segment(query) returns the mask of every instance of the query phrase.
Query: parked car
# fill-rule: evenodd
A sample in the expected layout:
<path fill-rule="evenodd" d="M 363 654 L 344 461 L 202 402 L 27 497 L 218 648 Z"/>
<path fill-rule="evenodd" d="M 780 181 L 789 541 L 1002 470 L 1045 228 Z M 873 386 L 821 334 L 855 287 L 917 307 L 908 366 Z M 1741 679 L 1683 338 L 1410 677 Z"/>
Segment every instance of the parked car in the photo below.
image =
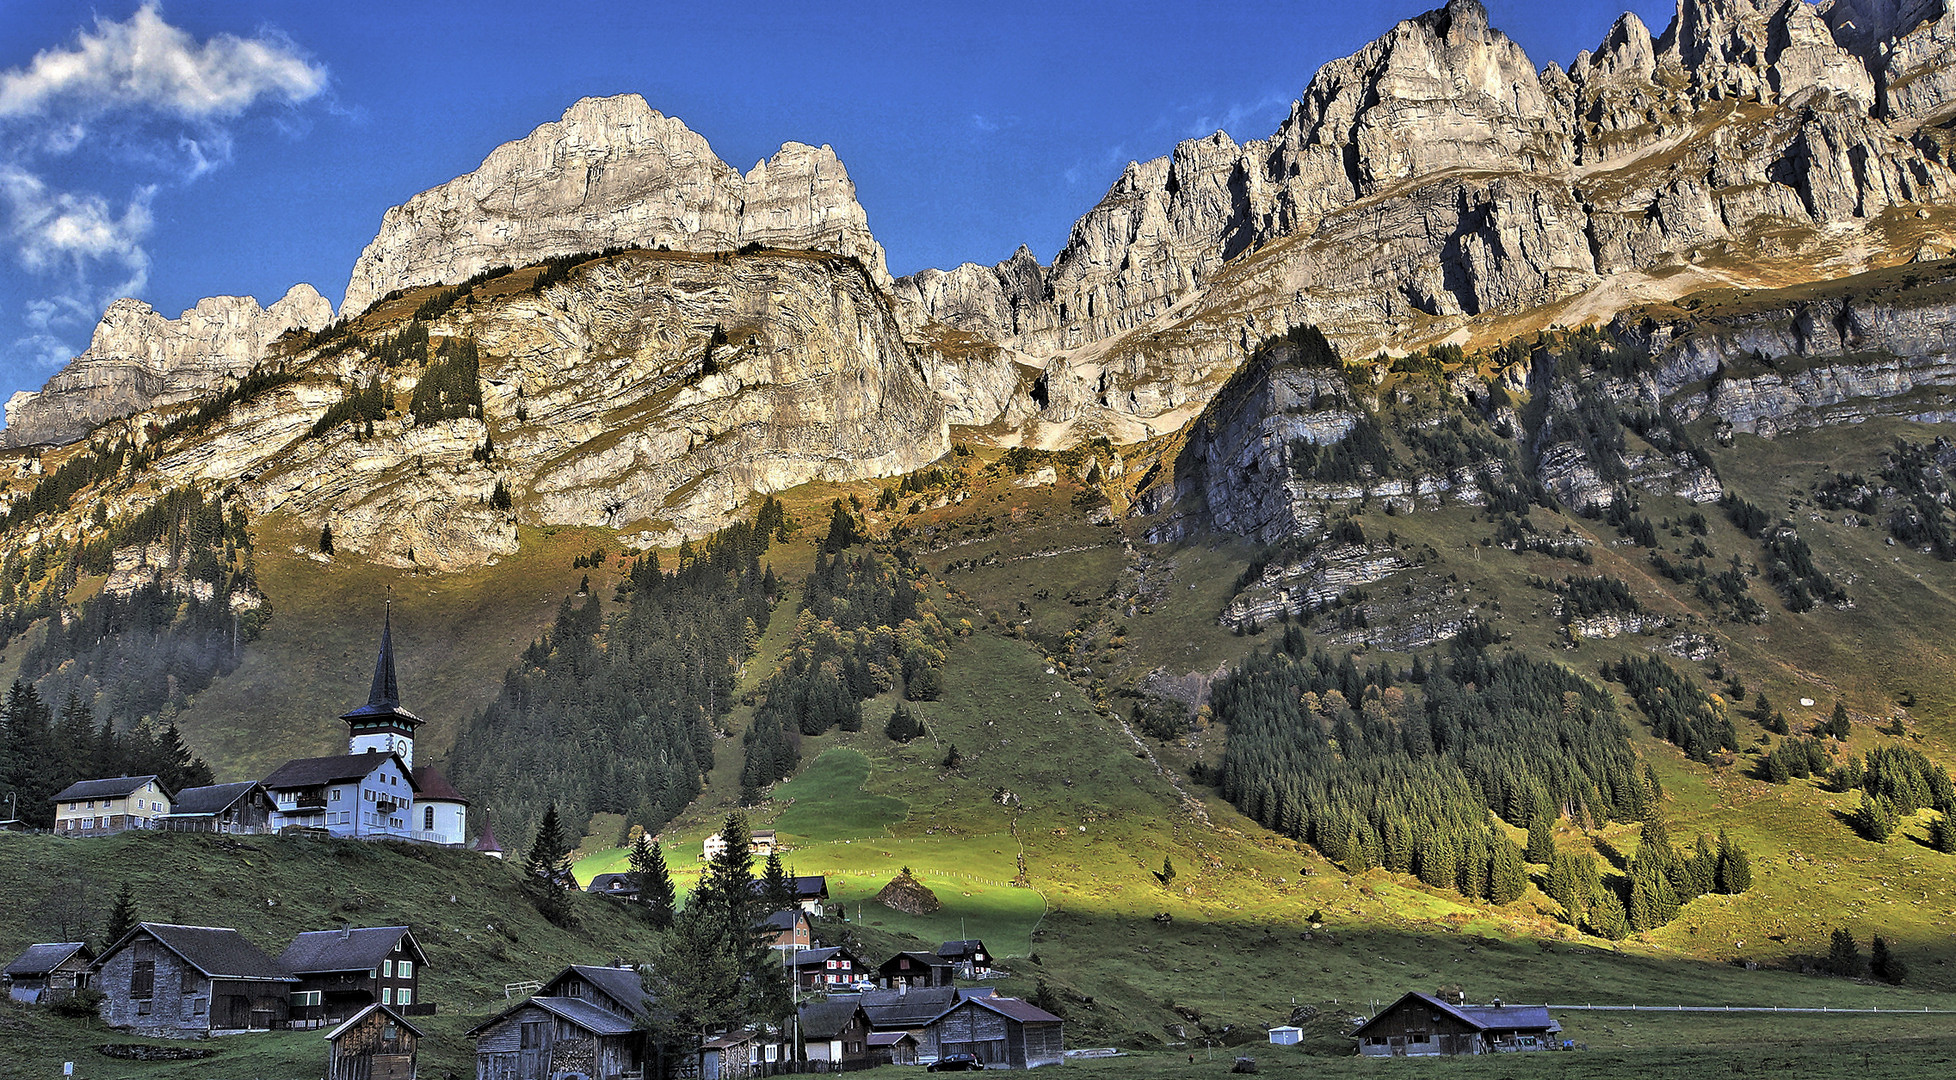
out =
<path fill-rule="evenodd" d="M 859 979 L 849 985 L 849 989 L 855 992 L 860 993 L 872 992 L 878 990 L 878 985 L 874 980 L 868 979 Z"/>
<path fill-rule="evenodd" d="M 945 1055 L 927 1066 L 926 1072 L 965 1071 L 981 1071 L 986 1067 L 970 1053 L 954 1053 Z"/>

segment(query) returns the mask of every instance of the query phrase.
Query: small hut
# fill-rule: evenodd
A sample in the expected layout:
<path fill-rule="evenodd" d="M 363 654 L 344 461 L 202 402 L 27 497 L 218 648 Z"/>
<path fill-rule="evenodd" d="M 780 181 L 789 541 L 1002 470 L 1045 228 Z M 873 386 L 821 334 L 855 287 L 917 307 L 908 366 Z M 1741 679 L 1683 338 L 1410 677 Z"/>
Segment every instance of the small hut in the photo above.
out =
<path fill-rule="evenodd" d="M 388 1006 L 376 1004 L 367 1006 L 325 1036 L 329 1043 L 326 1080 L 416 1080 L 417 1043 L 423 1034 Z"/>

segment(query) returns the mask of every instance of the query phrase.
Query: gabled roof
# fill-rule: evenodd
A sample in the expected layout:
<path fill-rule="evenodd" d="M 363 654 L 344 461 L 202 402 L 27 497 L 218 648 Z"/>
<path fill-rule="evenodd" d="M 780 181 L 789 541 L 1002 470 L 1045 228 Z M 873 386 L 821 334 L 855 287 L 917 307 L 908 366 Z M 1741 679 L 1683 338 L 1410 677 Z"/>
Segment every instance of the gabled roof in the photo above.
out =
<path fill-rule="evenodd" d="M 415 767 L 412 774 L 418 801 L 441 801 L 454 802 L 469 806 L 469 801 L 458 792 L 441 772 L 432 766 L 423 765 Z"/>
<path fill-rule="evenodd" d="M 214 816 L 224 812 L 243 799 L 253 790 L 262 787 L 258 781 L 244 781 L 183 789 L 172 801 L 172 817 L 197 816 Z"/>
<path fill-rule="evenodd" d="M 804 1005 L 799 1012 L 800 1027 L 803 1035 L 808 1038 L 823 1040 L 834 1038 L 852 1023 L 857 1015 L 864 1012 L 861 1005 L 854 1001 L 826 1001 Z M 867 1027 L 866 1014 L 863 1021 Z"/>
<path fill-rule="evenodd" d="M 789 876 L 787 880 L 790 893 L 798 902 L 813 899 L 827 899 L 829 895 L 826 886 L 826 875 Z M 757 878 L 753 883 L 753 888 L 756 893 L 763 893 L 767 886 L 765 879 Z"/>
<path fill-rule="evenodd" d="M 342 719 L 352 723 L 393 720 L 407 727 L 410 731 L 425 721 L 401 707 L 400 696 L 391 643 L 391 607 L 385 617 L 383 633 L 368 702 L 342 715 Z"/>
<path fill-rule="evenodd" d="M 1357 1038 L 1381 1018 L 1411 1002 L 1419 1002 L 1432 1009 L 1449 1015 L 1480 1032 L 1531 1030 L 1561 1031 L 1560 1025 L 1550 1017 L 1546 1006 L 1455 1006 L 1441 999 L 1415 991 L 1407 993 L 1347 1034 Z"/>
<path fill-rule="evenodd" d="M 854 965 L 853 970 L 866 970 L 865 966 L 859 957 L 842 946 L 798 950 L 791 958 L 796 968 L 815 967 L 823 967 L 828 961 L 838 959 L 849 959 Z"/>
<path fill-rule="evenodd" d="M 1061 1018 L 1022 999 L 998 996 L 968 998 L 969 1002 L 975 1006 L 987 1009 L 1002 1016 L 1022 1022 L 1063 1022 Z"/>
<path fill-rule="evenodd" d="M 756 925 L 777 931 L 790 931 L 796 928 L 799 924 L 808 920 L 808 914 L 799 907 L 775 912 L 769 915 Z"/>
<path fill-rule="evenodd" d="M 208 977 L 289 982 L 299 981 L 281 969 L 277 963 L 234 929 L 144 922 L 139 924 L 101 954 L 95 962 L 97 968 L 140 934 L 150 936 Z"/>
<path fill-rule="evenodd" d="M 541 992 L 554 997 L 568 997 L 564 995 L 547 993 L 558 988 L 568 976 L 574 973 L 603 993 L 616 1006 L 616 1010 L 630 1017 L 638 1017 L 644 1013 L 649 999 L 639 972 L 631 968 L 607 967 L 588 965 L 571 965 L 545 985 Z"/>
<path fill-rule="evenodd" d="M 170 793 L 168 787 L 163 785 L 155 774 L 76 781 L 53 796 L 52 801 L 66 801 L 125 797 L 151 782 L 156 782 L 157 786 L 167 797 Z"/>
<path fill-rule="evenodd" d="M 586 891 L 594 893 L 621 894 L 636 894 L 638 890 L 634 887 L 631 874 L 626 872 L 617 872 L 596 875 L 587 886 Z"/>
<path fill-rule="evenodd" d="M 857 996 L 856 1001 L 869 1018 L 872 1028 L 882 1030 L 923 1027 L 963 1000 L 993 996 L 992 988 L 971 988 L 935 987 L 914 989 L 904 992 L 894 990 L 869 992 Z"/>
<path fill-rule="evenodd" d="M 979 939 L 964 939 L 943 942 L 937 951 L 939 956 L 949 960 L 958 960 L 972 958 L 981 953 L 989 957 L 990 953 Z"/>
<path fill-rule="evenodd" d="M 404 775 L 411 772 L 397 754 L 370 753 L 337 755 L 288 761 L 263 781 L 268 789 L 306 787 L 364 778 L 388 760 L 395 761 Z M 410 787 L 414 782 L 409 774 Z"/>
<path fill-rule="evenodd" d="M 83 942 L 67 942 L 63 943 L 40 943 L 32 944 L 0 973 L 10 977 L 31 977 L 47 975 L 79 953 L 84 960 L 93 959 L 93 954 Z"/>
<path fill-rule="evenodd" d="M 629 1034 L 637 1030 L 634 1020 L 617 1014 L 583 1000 L 564 997 L 531 997 L 515 1004 L 472 1028 L 465 1034 L 475 1036 L 526 1007 L 534 1006 L 562 1018 L 595 1035 L 610 1036 Z"/>
<path fill-rule="evenodd" d="M 351 928 L 299 933 L 277 959 L 281 969 L 294 974 L 313 974 L 378 969 L 383 960 L 399 946 L 407 947 L 418 963 L 425 964 L 426 958 L 407 926 Z"/>
<path fill-rule="evenodd" d="M 425 1038 L 425 1034 L 388 1006 L 380 1004 L 371 1004 L 362 1009 L 324 1036 L 329 1041 L 335 1040 L 363 1020 L 371 1013 L 377 1010 L 384 1013 L 396 1023 L 405 1028 L 419 1038 Z"/>
<path fill-rule="evenodd" d="M 867 1045 L 874 1047 L 884 1047 L 893 1046 L 905 1040 L 916 1042 L 915 1036 L 907 1030 L 872 1032 L 867 1036 Z"/>
<path fill-rule="evenodd" d="M 949 968 L 951 964 L 949 960 L 934 954 L 915 951 L 904 951 L 896 954 L 882 964 L 879 970 L 886 971 L 895 971 L 901 969 L 900 961 L 906 958 L 910 959 L 913 967 L 920 967 L 925 970 Z"/>

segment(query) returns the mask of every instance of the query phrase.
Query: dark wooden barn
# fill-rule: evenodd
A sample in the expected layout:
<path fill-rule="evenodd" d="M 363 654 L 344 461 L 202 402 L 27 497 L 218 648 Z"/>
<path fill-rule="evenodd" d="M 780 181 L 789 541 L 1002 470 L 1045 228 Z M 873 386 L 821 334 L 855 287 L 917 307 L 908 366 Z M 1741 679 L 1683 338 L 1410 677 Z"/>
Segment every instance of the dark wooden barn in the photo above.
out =
<path fill-rule="evenodd" d="M 1554 1048 L 1560 1027 L 1544 1006 L 1510 1006 L 1497 1001 L 1489 1005 L 1455 1005 L 1426 994 L 1411 991 L 1353 1030 L 1352 1036 L 1358 1040 L 1360 1055 L 1370 1057 L 1433 1056 L 1543 1050 Z"/>
<path fill-rule="evenodd" d="M 95 963 L 92 984 L 104 994 L 101 1016 L 111 1027 L 166 1033 L 262 1030 L 285 1025 L 288 1017 L 288 996 L 297 980 L 234 929 L 141 923 L 104 951 Z"/>
<path fill-rule="evenodd" d="M 1027 1068 L 1064 1063 L 1062 1019 L 1021 999 L 992 996 L 964 998 L 933 1020 L 922 1030 L 920 1054 L 940 1058 L 953 1053 L 969 1053 L 988 1068 Z"/>
<path fill-rule="evenodd" d="M 84 942 L 34 943 L 4 969 L 8 995 L 12 1000 L 30 1004 L 56 1002 L 72 996 L 75 990 L 86 986 L 94 953 Z"/>
<path fill-rule="evenodd" d="M 418 1043 L 424 1034 L 387 1006 L 371 1005 L 356 1013 L 325 1036 L 329 1045 L 326 1080 L 416 1080 Z"/>

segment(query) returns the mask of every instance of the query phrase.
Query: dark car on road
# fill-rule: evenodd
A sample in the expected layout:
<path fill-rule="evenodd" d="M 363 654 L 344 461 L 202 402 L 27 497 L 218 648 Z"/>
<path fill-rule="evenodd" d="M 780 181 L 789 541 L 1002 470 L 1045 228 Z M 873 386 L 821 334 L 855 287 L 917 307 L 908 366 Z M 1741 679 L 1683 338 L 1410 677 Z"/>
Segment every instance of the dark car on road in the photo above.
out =
<path fill-rule="evenodd" d="M 970 1053 L 955 1053 L 946 1055 L 927 1066 L 926 1072 L 965 1071 L 982 1071 L 985 1067 Z"/>

